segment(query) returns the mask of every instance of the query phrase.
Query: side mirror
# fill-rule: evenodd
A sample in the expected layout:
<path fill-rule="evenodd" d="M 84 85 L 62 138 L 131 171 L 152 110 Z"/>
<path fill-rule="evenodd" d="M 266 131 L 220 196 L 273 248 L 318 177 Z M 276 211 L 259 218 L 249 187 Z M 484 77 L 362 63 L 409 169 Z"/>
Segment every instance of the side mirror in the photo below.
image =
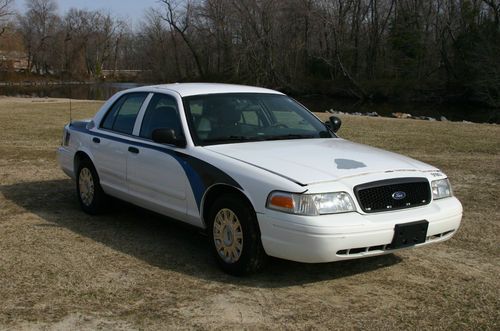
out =
<path fill-rule="evenodd" d="M 177 136 L 174 129 L 168 128 L 159 128 L 152 131 L 152 140 L 157 143 L 164 144 L 168 144 L 183 148 L 184 147 L 186 146 L 186 141 L 184 137 L 177 137 Z"/>
<path fill-rule="evenodd" d="M 326 121 L 326 125 L 332 129 L 335 134 L 340 128 L 342 123 L 340 119 L 341 118 L 339 118 L 335 116 L 331 116 L 327 122 Z"/>

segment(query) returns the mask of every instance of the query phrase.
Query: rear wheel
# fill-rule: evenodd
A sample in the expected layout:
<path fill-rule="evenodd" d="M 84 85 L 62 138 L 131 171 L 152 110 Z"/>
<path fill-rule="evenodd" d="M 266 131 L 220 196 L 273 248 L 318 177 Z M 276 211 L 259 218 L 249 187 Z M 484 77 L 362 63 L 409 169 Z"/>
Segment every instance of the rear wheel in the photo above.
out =
<path fill-rule="evenodd" d="M 209 222 L 209 237 L 215 258 L 222 269 L 226 272 L 233 275 L 243 275 L 255 272 L 262 268 L 266 259 L 266 255 L 262 246 L 260 236 L 260 232 L 254 210 L 247 202 L 232 196 L 226 195 L 216 200 L 210 211 Z"/>
<path fill-rule="evenodd" d="M 97 172 L 91 161 L 87 159 L 84 159 L 78 163 L 76 182 L 76 188 L 79 201 L 83 211 L 89 214 L 95 215 L 103 211 L 106 203 L 106 195 L 100 186 L 99 179 Z"/>

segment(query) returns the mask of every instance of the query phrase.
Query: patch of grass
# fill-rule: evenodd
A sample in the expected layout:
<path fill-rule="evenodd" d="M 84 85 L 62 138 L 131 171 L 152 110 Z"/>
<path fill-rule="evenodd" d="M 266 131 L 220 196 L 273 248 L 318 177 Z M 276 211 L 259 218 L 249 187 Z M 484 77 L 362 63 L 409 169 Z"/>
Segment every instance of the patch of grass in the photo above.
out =
<path fill-rule="evenodd" d="M 465 206 L 462 226 L 454 238 L 441 244 L 380 257 L 336 263 L 309 265 L 276 260 L 261 274 L 248 278 L 233 278 L 219 271 L 211 258 L 206 240 L 196 232 L 164 218 L 118 201 L 108 214 L 91 218 L 80 211 L 74 192 L 74 184 L 59 171 L 54 152 L 60 143 L 63 125 L 69 121 L 68 105 L 66 100 L 0 98 L 0 298 L 0 328 L 35 329 L 106 329 L 227 328 L 274 329 L 278 328 L 373 329 L 499 329 L 500 289 L 496 276 L 500 273 L 499 227 L 500 127 L 493 125 L 453 123 L 342 116 L 343 125 L 339 133 L 344 138 L 411 156 L 437 166 L 449 175 L 456 195 Z M 89 118 L 99 109 L 101 102 L 74 102 L 73 118 Z"/>

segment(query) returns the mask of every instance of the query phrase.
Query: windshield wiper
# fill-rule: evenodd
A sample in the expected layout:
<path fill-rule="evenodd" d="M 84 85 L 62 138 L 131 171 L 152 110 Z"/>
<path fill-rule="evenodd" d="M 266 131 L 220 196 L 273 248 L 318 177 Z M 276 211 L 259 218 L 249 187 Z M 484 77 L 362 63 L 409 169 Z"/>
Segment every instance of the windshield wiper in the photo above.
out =
<path fill-rule="evenodd" d="M 267 137 L 263 140 L 278 140 L 297 139 L 304 139 L 315 138 L 315 136 L 313 135 L 289 134 L 285 134 L 287 135 L 279 135 Z"/>
<path fill-rule="evenodd" d="M 225 142 L 244 141 L 250 141 L 261 140 L 256 137 L 238 136 L 234 135 L 232 136 L 222 137 L 206 139 L 202 140 L 205 142 Z"/>
<path fill-rule="evenodd" d="M 322 138 L 328 138 L 337 137 L 336 135 L 329 130 L 325 130 L 327 131 L 322 131 L 319 133 L 319 137 Z"/>

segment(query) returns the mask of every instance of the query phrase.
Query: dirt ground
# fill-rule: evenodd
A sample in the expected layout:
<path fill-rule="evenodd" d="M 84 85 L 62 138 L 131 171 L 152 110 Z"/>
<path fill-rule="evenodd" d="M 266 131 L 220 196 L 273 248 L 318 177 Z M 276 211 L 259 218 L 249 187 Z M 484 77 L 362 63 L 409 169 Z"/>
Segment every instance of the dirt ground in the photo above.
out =
<path fill-rule="evenodd" d="M 115 202 L 111 211 L 104 216 L 90 217 L 79 210 L 73 183 L 58 169 L 54 152 L 60 143 L 63 125 L 69 121 L 67 100 L 3 98 L 0 102 L 0 329 L 34 330 L 209 329 L 401 329 L 500 330 L 500 211 L 500 126 L 494 125 L 372 118 L 344 116 L 340 135 L 351 140 L 396 151 L 436 165 L 449 175 L 456 195 L 464 205 L 463 225 L 456 236 L 448 242 L 380 257 L 343 262 L 309 265 L 274 259 L 263 273 L 245 278 L 236 278 L 223 274 L 215 265 L 209 252 L 207 239 L 197 231 L 125 203 Z M 101 106 L 100 102 L 73 102 L 73 118 L 89 117 Z"/>

